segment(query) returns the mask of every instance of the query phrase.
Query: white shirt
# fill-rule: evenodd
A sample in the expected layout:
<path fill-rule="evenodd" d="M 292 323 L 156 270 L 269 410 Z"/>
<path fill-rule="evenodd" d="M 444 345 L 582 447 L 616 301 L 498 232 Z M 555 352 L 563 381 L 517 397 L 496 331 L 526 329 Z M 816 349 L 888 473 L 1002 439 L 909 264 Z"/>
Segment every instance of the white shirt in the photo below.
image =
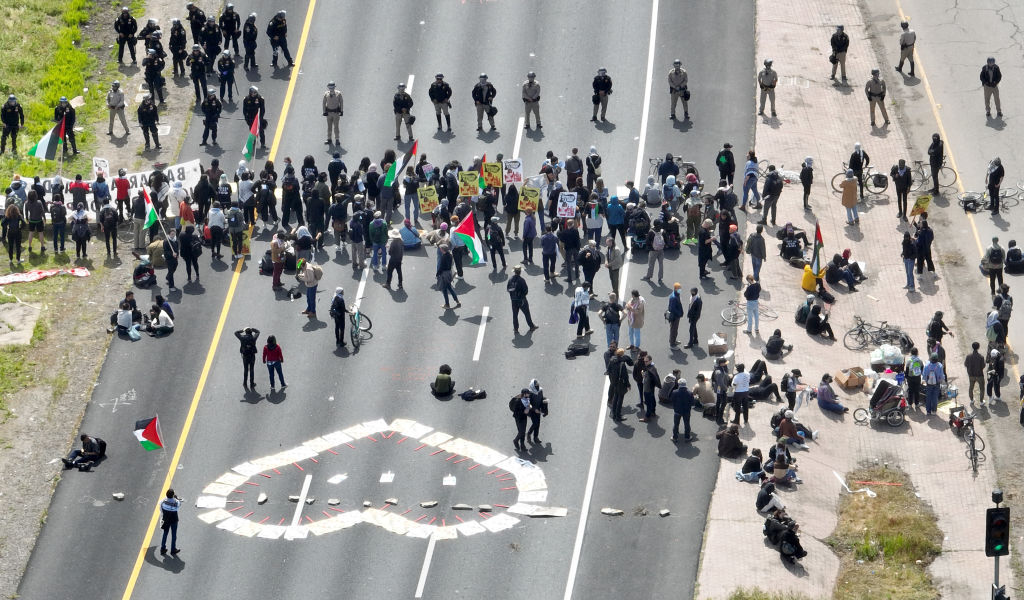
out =
<path fill-rule="evenodd" d="M 916 34 L 913 30 L 909 29 L 902 33 L 900 37 L 900 43 L 901 47 L 910 46 L 914 45 L 916 42 Z"/>
<path fill-rule="evenodd" d="M 735 387 L 735 392 L 748 392 L 750 383 L 750 374 L 746 372 L 742 372 L 734 375 L 732 379 L 732 383 Z"/>
<path fill-rule="evenodd" d="M 157 327 L 166 327 L 173 328 L 174 326 L 173 321 L 165 310 L 161 310 L 158 317 L 157 322 Z"/>

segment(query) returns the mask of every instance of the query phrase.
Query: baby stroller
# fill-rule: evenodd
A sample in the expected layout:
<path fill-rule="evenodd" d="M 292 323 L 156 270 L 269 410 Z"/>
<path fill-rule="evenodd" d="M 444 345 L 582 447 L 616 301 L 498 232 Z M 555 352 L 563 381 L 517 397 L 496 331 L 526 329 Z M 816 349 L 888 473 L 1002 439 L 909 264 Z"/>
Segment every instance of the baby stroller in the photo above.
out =
<path fill-rule="evenodd" d="M 897 427 L 904 423 L 907 404 L 902 385 L 893 380 L 881 378 L 876 385 L 869 404 L 870 410 L 862 407 L 854 410 L 854 418 L 856 422 L 861 423 L 884 419 L 891 427 Z"/>

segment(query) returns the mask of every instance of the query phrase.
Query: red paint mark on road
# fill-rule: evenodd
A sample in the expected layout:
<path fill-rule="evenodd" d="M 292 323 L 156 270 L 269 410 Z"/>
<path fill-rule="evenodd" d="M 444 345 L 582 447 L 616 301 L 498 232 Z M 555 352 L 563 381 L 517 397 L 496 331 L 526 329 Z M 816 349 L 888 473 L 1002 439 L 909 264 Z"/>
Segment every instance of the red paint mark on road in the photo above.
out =
<path fill-rule="evenodd" d="M 311 457 L 310 460 L 313 461 L 313 462 L 318 464 L 320 462 L 316 459 Z"/>
<path fill-rule="evenodd" d="M 330 510 L 340 513 L 344 513 L 345 512 L 344 510 L 333 507 L 329 507 L 329 511 Z"/>
<path fill-rule="evenodd" d="M 305 471 L 304 470 L 297 462 L 293 462 L 293 465 L 301 471 Z"/>
<path fill-rule="evenodd" d="M 400 514 L 403 515 L 404 515 L 412 511 L 411 507 L 410 509 L 408 509 L 402 513 Z"/>
<path fill-rule="evenodd" d="M 430 456 L 433 456 L 438 454 L 445 451 L 441 449 L 438 450 L 430 454 Z"/>
<path fill-rule="evenodd" d="M 241 509 L 244 508 L 244 504 L 243 506 L 239 506 L 232 509 L 228 510 L 228 512 L 233 512 Z"/>
<path fill-rule="evenodd" d="M 273 469 L 276 474 L 280 475 L 282 474 L 277 468 L 273 468 Z"/>
<path fill-rule="evenodd" d="M 281 518 L 278 524 L 279 526 L 282 525 L 285 520 L 285 518 Z"/>
<path fill-rule="evenodd" d="M 355 449 L 355 446 L 350 443 L 345 442 L 347 443 L 345 445 L 351 448 L 351 449 Z"/>
<path fill-rule="evenodd" d="M 271 476 L 263 473 L 258 474 L 266 478 L 271 478 Z"/>
<path fill-rule="evenodd" d="M 335 455 L 338 455 L 338 453 L 332 449 L 328 449 L 327 451 Z"/>
<path fill-rule="evenodd" d="M 507 487 L 501 488 L 502 491 L 509 490 L 514 490 L 517 488 L 514 486 L 509 486 L 511 487 Z"/>
<path fill-rule="evenodd" d="M 241 518 L 247 518 L 253 514 L 254 514 L 254 511 L 250 511 L 245 515 Z"/>
<path fill-rule="evenodd" d="M 426 524 L 430 525 L 437 520 L 437 517 L 434 517 Z"/>
<path fill-rule="evenodd" d="M 485 474 L 490 475 L 500 470 L 501 469 L 496 468 L 489 471 Z"/>
<path fill-rule="evenodd" d="M 309 523 L 314 523 L 314 521 L 307 515 L 303 516 L 306 518 Z"/>
<path fill-rule="evenodd" d="M 333 516 L 325 510 L 320 511 L 327 517 L 330 518 Z"/>
<path fill-rule="evenodd" d="M 365 437 L 373 442 L 377 442 L 379 441 L 375 438 L 369 435 Z"/>
<path fill-rule="evenodd" d="M 482 466 L 478 463 L 468 468 L 468 470 L 473 470 L 480 466 Z"/>
<path fill-rule="evenodd" d="M 465 522 L 460 516 L 456 515 L 455 516 L 459 521 L 464 523 Z"/>
<path fill-rule="evenodd" d="M 233 489 L 233 493 L 236 493 L 245 494 L 246 492 L 242 490 L 236 490 L 238 489 L 234 490 Z"/>
<path fill-rule="evenodd" d="M 514 477 L 505 477 L 507 478 L 502 478 L 498 480 L 500 481 L 509 481 L 514 479 Z"/>
<path fill-rule="evenodd" d="M 492 505 L 495 506 L 503 508 L 509 508 L 509 505 L 497 504 Z"/>
<path fill-rule="evenodd" d="M 427 515 L 423 515 L 421 516 L 414 521 L 417 522 L 418 522 L 423 519 L 427 518 Z"/>
<path fill-rule="evenodd" d="M 414 449 L 414 451 L 418 451 L 426 446 L 426 444 L 421 444 L 421 445 Z"/>
<path fill-rule="evenodd" d="M 458 456 L 457 454 L 453 454 L 453 455 L 447 458 L 446 461 L 450 461 L 454 458 Z M 454 462 L 453 464 L 455 464 Z"/>
<path fill-rule="evenodd" d="M 257 486 L 258 488 L 259 484 L 252 482 L 245 481 L 247 482 L 244 482 L 246 485 Z"/>
<path fill-rule="evenodd" d="M 458 464 L 467 460 L 469 460 L 469 457 L 465 457 L 453 463 L 454 464 Z"/>
<path fill-rule="evenodd" d="M 258 522 L 258 524 L 261 524 L 265 522 L 270 519 L 270 516 L 265 517 L 265 518 Z"/>
<path fill-rule="evenodd" d="M 402 443 L 408 439 L 407 437 L 402 437 L 401 439 L 397 441 L 397 444 L 401 444 Z"/>
<path fill-rule="evenodd" d="M 479 512 L 478 514 L 485 519 L 486 519 L 490 518 L 490 514 L 489 516 L 488 514 L 483 512 Z"/>

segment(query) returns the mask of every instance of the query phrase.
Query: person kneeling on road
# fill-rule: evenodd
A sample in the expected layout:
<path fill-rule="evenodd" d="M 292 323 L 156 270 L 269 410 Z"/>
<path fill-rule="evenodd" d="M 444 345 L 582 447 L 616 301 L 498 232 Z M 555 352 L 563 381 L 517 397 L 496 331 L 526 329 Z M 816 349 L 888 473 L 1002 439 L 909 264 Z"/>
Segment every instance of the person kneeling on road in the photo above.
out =
<path fill-rule="evenodd" d="M 80 439 L 82 445 L 82 449 L 73 449 L 66 458 L 61 459 L 66 469 L 77 468 L 81 471 L 89 471 L 101 458 L 105 457 L 106 442 L 98 437 L 81 434 Z"/>

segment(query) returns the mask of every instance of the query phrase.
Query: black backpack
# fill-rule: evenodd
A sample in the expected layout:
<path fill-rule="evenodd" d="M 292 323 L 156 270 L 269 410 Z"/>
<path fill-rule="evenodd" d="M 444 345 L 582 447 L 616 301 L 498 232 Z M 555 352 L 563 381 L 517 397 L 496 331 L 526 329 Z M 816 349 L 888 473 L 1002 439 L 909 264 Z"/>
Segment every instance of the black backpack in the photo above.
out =
<path fill-rule="evenodd" d="M 581 341 L 575 341 L 570 344 L 565 352 L 565 358 L 572 358 L 576 356 L 583 356 L 588 355 L 590 351 L 590 347 L 589 343 Z"/>
<path fill-rule="evenodd" d="M 197 258 L 202 255 L 202 249 L 203 247 L 201 238 L 197 235 L 194 235 L 191 240 L 190 245 L 191 252 L 193 257 Z"/>

